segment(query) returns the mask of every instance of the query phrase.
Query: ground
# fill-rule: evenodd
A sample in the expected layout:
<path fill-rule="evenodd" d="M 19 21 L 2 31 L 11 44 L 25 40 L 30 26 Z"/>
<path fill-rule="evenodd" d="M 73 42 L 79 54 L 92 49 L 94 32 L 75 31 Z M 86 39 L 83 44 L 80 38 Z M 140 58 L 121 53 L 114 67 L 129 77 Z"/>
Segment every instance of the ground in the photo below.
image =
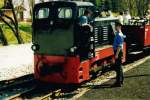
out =
<path fill-rule="evenodd" d="M 29 74 L 32 74 L 33 72 L 33 53 L 31 49 L 31 44 L 23 44 L 21 45 L 12 45 L 0 47 L 0 81 L 5 80 L 13 79 L 19 77 Z"/>
<path fill-rule="evenodd" d="M 125 73 L 125 81 L 123 87 L 111 87 L 114 81 L 114 79 L 113 79 L 106 83 L 102 85 L 98 86 L 96 86 L 89 91 L 78 99 L 81 100 L 150 100 L 150 77 L 150 59 L 143 64 Z"/>

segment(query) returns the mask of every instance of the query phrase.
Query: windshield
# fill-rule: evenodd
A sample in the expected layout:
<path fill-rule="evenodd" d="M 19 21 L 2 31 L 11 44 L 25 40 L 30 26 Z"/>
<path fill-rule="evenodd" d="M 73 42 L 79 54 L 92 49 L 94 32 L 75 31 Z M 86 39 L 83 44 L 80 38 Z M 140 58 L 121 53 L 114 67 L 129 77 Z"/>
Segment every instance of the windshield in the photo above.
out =
<path fill-rule="evenodd" d="M 52 12 L 54 14 L 52 10 L 52 8 L 48 8 L 44 7 L 46 8 L 40 8 L 35 11 L 35 19 L 42 19 L 49 18 L 51 16 L 52 18 L 52 16 L 56 18 L 56 17 L 59 18 L 70 19 L 74 16 L 72 16 L 73 12 L 72 14 L 72 8 L 68 7 L 59 7 L 55 10 L 58 10 L 54 13 L 57 15 L 52 15 Z"/>
<path fill-rule="evenodd" d="M 62 8 L 58 8 L 58 18 L 64 18 L 68 19 L 72 18 L 72 9 L 68 7 L 60 7 Z"/>
<path fill-rule="evenodd" d="M 34 32 L 33 39 L 33 43 L 39 44 L 40 48 L 38 51 L 35 51 L 40 54 L 58 55 L 65 55 L 67 50 L 73 46 L 73 30 L 72 21 L 73 11 L 71 7 L 55 7 L 52 9 L 48 8 L 44 7 L 46 8 L 42 8 L 35 10 L 34 23 L 33 21 L 34 25 L 33 28 Z"/>
<path fill-rule="evenodd" d="M 50 9 L 48 8 L 40 8 L 37 12 L 36 10 L 35 18 L 37 19 L 41 19 L 48 18 L 49 17 Z"/>

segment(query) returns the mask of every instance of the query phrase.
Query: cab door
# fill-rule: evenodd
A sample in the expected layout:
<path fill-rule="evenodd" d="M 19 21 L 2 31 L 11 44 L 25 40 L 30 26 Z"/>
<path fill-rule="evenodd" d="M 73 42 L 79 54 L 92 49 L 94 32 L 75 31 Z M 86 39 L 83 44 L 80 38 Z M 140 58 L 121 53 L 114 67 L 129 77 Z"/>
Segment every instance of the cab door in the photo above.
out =
<path fill-rule="evenodd" d="M 78 10 L 78 19 L 76 21 L 74 26 L 75 26 L 74 30 L 75 38 L 75 44 L 77 47 L 77 53 L 80 57 L 81 61 L 87 60 L 93 58 L 95 55 L 95 49 L 94 36 L 93 32 L 91 32 L 90 28 L 87 24 L 87 26 L 80 26 L 79 23 L 79 18 L 83 15 L 85 10 L 89 8 L 90 7 L 79 7 Z"/>

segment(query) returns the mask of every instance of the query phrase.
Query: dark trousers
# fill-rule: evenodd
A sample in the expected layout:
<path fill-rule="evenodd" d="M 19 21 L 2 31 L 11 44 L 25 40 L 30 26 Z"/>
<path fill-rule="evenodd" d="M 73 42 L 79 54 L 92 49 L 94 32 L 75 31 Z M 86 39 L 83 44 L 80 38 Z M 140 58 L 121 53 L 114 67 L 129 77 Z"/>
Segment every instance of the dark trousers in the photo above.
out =
<path fill-rule="evenodd" d="M 123 83 L 124 77 L 122 65 L 122 61 L 123 53 L 121 50 L 118 56 L 118 59 L 116 59 L 115 64 L 115 70 L 117 75 L 116 78 L 116 82 L 121 83 Z"/>

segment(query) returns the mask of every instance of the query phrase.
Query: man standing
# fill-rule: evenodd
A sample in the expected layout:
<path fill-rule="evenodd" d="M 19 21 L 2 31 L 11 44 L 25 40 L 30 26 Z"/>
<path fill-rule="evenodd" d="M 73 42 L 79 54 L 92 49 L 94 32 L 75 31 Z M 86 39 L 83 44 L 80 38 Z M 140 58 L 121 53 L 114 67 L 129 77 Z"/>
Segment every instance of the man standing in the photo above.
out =
<path fill-rule="evenodd" d="M 123 75 L 122 62 L 123 52 L 123 48 L 124 36 L 121 30 L 121 28 L 122 24 L 117 22 L 115 25 L 116 31 L 115 37 L 114 40 L 113 46 L 115 57 L 115 70 L 117 75 L 116 78 L 116 84 L 115 82 L 114 86 L 119 86 L 123 85 L 124 76 Z"/>

